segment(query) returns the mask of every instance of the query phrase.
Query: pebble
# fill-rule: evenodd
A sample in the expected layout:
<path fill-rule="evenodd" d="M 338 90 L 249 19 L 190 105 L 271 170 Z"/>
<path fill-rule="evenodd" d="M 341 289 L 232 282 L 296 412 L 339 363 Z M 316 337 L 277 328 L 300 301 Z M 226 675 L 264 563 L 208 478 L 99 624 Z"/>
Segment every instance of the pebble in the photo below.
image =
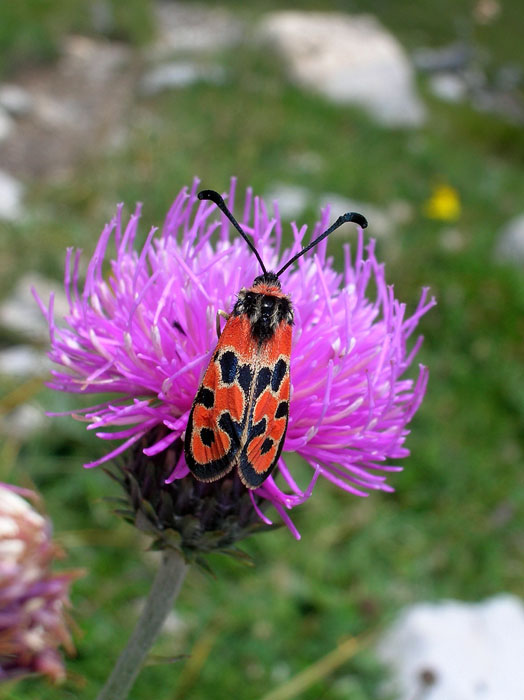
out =
<path fill-rule="evenodd" d="M 158 37 L 148 55 L 158 58 L 165 57 L 177 52 L 192 53 L 201 53 L 220 50 L 233 46 L 242 39 L 243 31 L 243 23 L 225 9 L 221 8 L 189 3 L 164 1 L 155 3 L 155 8 Z"/>
<path fill-rule="evenodd" d="M 407 55 L 395 37 L 382 26 L 375 17 L 365 15 L 353 16 L 348 14 L 292 11 L 278 11 L 267 15 L 262 21 L 257 32 L 259 39 L 268 43 L 282 55 L 287 65 L 291 79 L 306 88 L 321 94 L 333 102 L 358 105 L 366 108 L 379 123 L 392 127 L 418 127 L 425 121 L 425 109 L 416 92 L 413 68 Z"/>
<path fill-rule="evenodd" d="M 302 215 L 311 197 L 310 191 L 304 187 L 283 183 L 276 183 L 266 194 L 264 199 L 268 204 L 272 204 L 275 200 L 278 204 L 278 210 L 282 219 L 295 220 Z"/>
<path fill-rule="evenodd" d="M 467 92 L 467 87 L 464 81 L 459 75 L 452 73 L 437 73 L 429 78 L 429 87 L 432 93 L 441 100 L 452 103 L 457 103 L 465 99 Z"/>
<path fill-rule="evenodd" d="M 464 70 L 470 62 L 472 57 L 472 49 L 465 44 L 460 42 L 438 48 L 420 47 L 413 52 L 413 59 L 415 67 L 419 70 L 427 72 L 454 72 Z"/>
<path fill-rule="evenodd" d="M 0 85 L 0 107 L 4 109 L 9 114 L 14 117 L 26 116 L 33 110 L 33 99 L 30 93 L 25 89 L 15 84 L 8 83 L 4 83 Z"/>
<path fill-rule="evenodd" d="M 450 601 L 417 604 L 405 610 L 380 641 L 377 650 L 380 660 L 390 668 L 392 676 L 383 691 L 386 697 L 393 695 L 400 700 L 412 700 L 416 698 L 427 698 L 431 700 L 523 700 L 524 693 L 524 604 L 514 595 L 500 594 L 481 602 L 473 603 Z"/>
<path fill-rule="evenodd" d="M 0 350 L 0 374 L 8 376 L 18 376 L 22 377 L 43 376 L 49 372 L 50 363 L 42 352 L 33 347 L 26 345 L 15 345 Z"/>
<path fill-rule="evenodd" d="M 24 440 L 26 440 L 44 429 L 49 422 L 42 407 L 34 403 L 26 403 L 18 406 L 6 415 L 0 417 L 0 432 L 9 437 Z"/>
<path fill-rule="evenodd" d="M 22 205 L 24 190 L 22 183 L 5 171 L 0 170 L 0 220 L 13 221 L 19 220 L 22 217 L 23 209 Z"/>
<path fill-rule="evenodd" d="M 524 213 L 512 219 L 504 226 L 499 235 L 498 242 L 496 246 L 496 256 L 499 260 L 516 264 L 520 264 L 524 263 Z"/>
<path fill-rule="evenodd" d="M 225 81 L 225 72 L 221 66 L 214 65 L 206 66 L 199 65 L 198 63 L 186 61 L 174 61 L 172 62 L 160 64 L 149 70 L 141 79 L 139 89 L 140 93 L 145 96 L 152 96 L 167 90 L 187 87 L 198 82 L 205 82 L 219 84 Z"/>

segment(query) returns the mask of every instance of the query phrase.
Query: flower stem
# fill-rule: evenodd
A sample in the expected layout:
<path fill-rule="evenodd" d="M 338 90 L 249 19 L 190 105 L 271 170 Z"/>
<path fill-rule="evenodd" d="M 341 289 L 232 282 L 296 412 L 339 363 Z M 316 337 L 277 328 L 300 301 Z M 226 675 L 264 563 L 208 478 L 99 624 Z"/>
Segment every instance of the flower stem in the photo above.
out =
<path fill-rule="evenodd" d="M 139 619 L 127 644 L 99 695 L 97 700 L 125 700 L 140 670 L 147 655 L 159 632 L 181 588 L 188 566 L 180 554 L 174 550 L 165 550 L 163 554 L 161 563 Z"/>

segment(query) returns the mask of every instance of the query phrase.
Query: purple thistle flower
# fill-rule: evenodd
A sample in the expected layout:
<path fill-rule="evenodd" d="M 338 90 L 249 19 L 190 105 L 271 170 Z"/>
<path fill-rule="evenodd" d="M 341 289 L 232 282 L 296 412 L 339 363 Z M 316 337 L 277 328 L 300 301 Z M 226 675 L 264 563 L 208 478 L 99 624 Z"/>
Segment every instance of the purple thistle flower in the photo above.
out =
<path fill-rule="evenodd" d="M 79 576 L 80 572 L 51 573 L 52 561 L 62 553 L 51 540 L 51 526 L 49 521 L 35 510 L 20 495 L 36 498 L 33 492 L 0 483 L 0 682 L 32 673 L 44 674 L 57 683 L 66 677 L 59 649 L 63 645 L 68 652 L 73 652 L 65 611 L 69 605 L 68 591 L 71 581 Z"/>
<path fill-rule="evenodd" d="M 101 439 L 120 439 L 122 443 L 103 457 L 84 466 L 93 467 L 118 456 L 147 435 L 161 435 L 157 442 L 144 448 L 143 453 L 152 458 L 182 440 L 192 402 L 217 341 L 215 323 L 217 310 L 231 310 L 240 287 L 250 286 L 260 270 L 254 255 L 212 203 L 196 199 L 197 179 L 189 191 L 183 189 L 173 203 L 161 231 L 152 228 L 142 248 L 135 248 L 140 206 L 124 227 L 121 208 L 103 231 L 88 266 L 84 285 L 80 284 L 80 251 L 67 250 L 65 286 L 70 308 L 65 327 L 54 325 L 52 298 L 48 308 L 37 298 L 50 326 L 51 360 L 59 366 L 50 387 L 63 392 L 115 395 L 82 412 L 89 426 Z M 291 297 L 295 313 L 291 362 L 291 401 L 284 450 L 298 453 L 314 470 L 308 489 L 300 490 L 282 457 L 275 472 L 249 497 L 262 520 L 269 522 L 259 507 L 261 500 L 271 503 L 296 537 L 300 537 L 286 511 L 308 499 L 319 474 L 350 493 L 365 497 L 370 489 L 390 491 L 385 474 L 402 469 L 395 463 L 409 454 L 404 445 L 409 423 L 424 397 L 428 374 L 422 365 L 415 379 L 404 377 L 423 340 L 419 336 L 408 351 L 407 343 L 421 317 L 435 302 L 424 288 L 415 312 L 410 317 L 385 281 L 383 265 L 376 261 L 372 239 L 366 246 L 360 229 L 353 248 L 344 244 L 344 273 L 334 271 L 325 240 L 281 276 L 282 290 Z M 264 202 L 247 190 L 240 223 L 253 240 L 268 270 L 277 269 L 306 243 L 306 228 L 292 224 L 293 245 L 281 252 L 282 228 L 276 202 L 273 218 Z M 167 480 L 168 484 L 189 475 L 182 450 L 176 450 L 177 459 Z M 325 209 L 311 236 L 316 236 L 329 225 L 329 210 Z M 233 178 L 227 202 L 233 211 L 236 184 Z M 107 250 L 112 238 L 116 251 L 111 259 Z M 371 300 L 365 295 L 369 285 L 374 291 Z M 103 265 L 110 261 L 109 275 Z"/>

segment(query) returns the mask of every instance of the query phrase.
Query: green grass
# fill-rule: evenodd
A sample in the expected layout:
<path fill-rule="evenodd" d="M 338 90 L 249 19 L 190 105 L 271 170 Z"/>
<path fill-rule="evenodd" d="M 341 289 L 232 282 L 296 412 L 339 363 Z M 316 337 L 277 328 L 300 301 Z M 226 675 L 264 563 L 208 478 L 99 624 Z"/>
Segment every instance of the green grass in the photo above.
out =
<path fill-rule="evenodd" d="M 22 0 L 15 2 L 3 2 L 0 8 L 0 76 L 6 78 L 11 70 L 32 66 L 36 63 L 53 59 L 59 54 L 61 38 L 67 33 L 81 32 L 95 35 L 97 24 L 97 15 L 103 16 L 104 33 L 107 37 L 120 40 L 126 40 L 138 45 L 142 44 L 152 37 L 152 0 L 128 0 L 124 3 L 119 0 L 106 0 L 100 3 L 87 3 L 82 0 Z"/>
<path fill-rule="evenodd" d="M 417 132 L 380 130 L 360 111 L 332 106 L 287 84 L 277 60 L 254 49 L 222 56 L 229 75 L 225 87 L 198 85 L 140 103 L 141 120 L 128 124 L 132 135 L 125 150 L 85 161 L 70 182 L 33 184 L 29 194 L 30 221 L 6 227 L 0 243 L 5 270 L 0 289 L 5 295 L 22 271 L 33 268 L 60 279 L 65 247 L 74 244 L 92 252 L 99 231 L 121 200 L 130 212 L 136 200 L 144 201 L 144 233 L 151 223 L 160 223 L 175 193 L 197 173 L 205 186 L 223 190 L 232 174 L 262 193 L 277 181 L 308 186 L 313 196 L 328 191 L 384 206 L 395 199 L 407 200 L 413 209 L 413 219 L 378 247 L 398 296 L 414 308 L 421 285 L 430 285 L 439 302 L 420 326 L 427 339 L 419 357 L 432 371 L 426 400 L 413 422 L 404 472 L 392 478 L 397 493 L 360 500 L 337 492 L 327 483 L 318 484 L 313 499 L 293 513 L 303 540 L 297 544 L 285 529 L 247 541 L 245 547 L 258 563 L 253 570 L 214 556 L 215 579 L 193 569 L 176 607 L 180 622 L 177 634 L 163 635 L 154 652 L 159 655 L 192 654 L 203 663 L 191 673 L 186 660 L 145 668 L 132 694 L 136 700 L 154 695 L 159 700 L 225 698 L 258 699 L 332 650 L 347 635 L 378 635 L 404 604 L 447 597 L 476 600 L 504 590 L 524 595 L 522 573 L 524 497 L 522 482 L 524 403 L 522 387 L 524 286 L 521 270 L 495 262 L 493 251 L 502 222 L 521 211 L 524 189 L 521 166 L 524 144 L 517 128 L 464 107 L 430 103 L 430 122 Z M 93 698 L 126 640 L 155 570 L 145 540 L 113 516 L 104 497 L 118 494 L 116 486 L 100 470 L 83 471 L 81 463 L 103 453 L 104 446 L 71 419 L 53 419 L 49 429 L 29 442 L 3 441 L 0 478 L 20 483 L 32 479 L 45 498 L 58 538 L 69 550 L 65 567 L 84 567 L 88 573 L 73 587 L 74 616 L 79 628 L 77 657 L 68 662 L 69 682 L 57 690 L 34 678 L 0 688 L 0 700 Z M 381 3 L 365 4 L 412 45 L 451 41 L 470 4 L 450 4 L 449 11 L 428 12 L 429 4 Z M 300 696 L 305 700 L 375 699 L 382 673 L 365 643 L 360 653 Z M 463 249 L 449 253 L 441 243 L 447 225 L 425 219 L 422 208 L 436 182 L 449 182 L 460 194 L 463 214 L 452 226 L 460 231 Z M 509 60 L 514 32 L 503 42 L 497 25 L 481 31 L 496 60 Z M 75 406 L 73 400 L 42 390 L 35 397 L 51 411 Z M 12 19 L 28 37 L 24 56 L 40 55 L 42 48 L 30 34 L 31 22 L 19 15 Z M 49 5 L 62 23 L 50 22 L 54 33 L 79 27 L 57 1 Z M 299 168 L 297 156 L 305 152 L 318 154 L 323 165 L 312 173 Z M 519 4 L 506 2 L 499 23 L 508 23 Z M 329 8 L 360 10 L 362 3 L 330 2 Z M 339 265 L 339 242 L 331 241 L 330 250 Z M 5 393 L 17 388 L 16 380 L 5 381 Z M 316 213 L 311 205 L 304 219 L 312 222 Z M 251 3 L 253 15 L 263 3 Z"/>

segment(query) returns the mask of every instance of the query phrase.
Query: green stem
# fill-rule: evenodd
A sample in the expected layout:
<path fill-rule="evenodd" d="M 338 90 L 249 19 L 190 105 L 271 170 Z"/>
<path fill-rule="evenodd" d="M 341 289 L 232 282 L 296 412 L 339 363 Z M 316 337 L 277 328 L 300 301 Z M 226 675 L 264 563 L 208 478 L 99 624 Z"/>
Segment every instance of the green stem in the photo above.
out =
<path fill-rule="evenodd" d="M 129 641 L 119 658 L 105 685 L 98 696 L 97 700 L 125 700 L 142 667 L 144 661 L 162 626 L 167 615 L 170 611 L 183 583 L 188 567 L 181 555 L 174 550 L 166 550 L 163 554 L 160 566 L 142 612 Z"/>

